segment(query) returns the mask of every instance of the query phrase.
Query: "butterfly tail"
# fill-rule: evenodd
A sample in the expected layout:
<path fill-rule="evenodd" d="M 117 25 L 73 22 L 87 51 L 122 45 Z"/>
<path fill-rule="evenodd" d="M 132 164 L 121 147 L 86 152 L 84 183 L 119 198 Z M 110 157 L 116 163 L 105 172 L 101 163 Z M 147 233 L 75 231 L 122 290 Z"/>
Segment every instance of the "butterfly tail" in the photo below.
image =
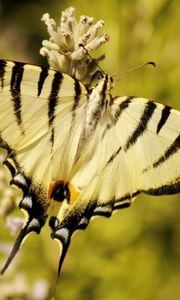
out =
<path fill-rule="evenodd" d="M 61 251 L 61 253 L 59 261 L 58 269 L 57 280 L 58 281 L 62 266 L 67 252 L 70 244 L 72 233 L 73 235 L 74 230 L 71 230 L 67 227 L 61 226 L 58 219 L 57 218 L 53 216 L 54 217 L 51 217 L 49 224 L 52 230 L 51 237 L 53 239 L 57 240 L 59 244 L 60 241 Z"/>

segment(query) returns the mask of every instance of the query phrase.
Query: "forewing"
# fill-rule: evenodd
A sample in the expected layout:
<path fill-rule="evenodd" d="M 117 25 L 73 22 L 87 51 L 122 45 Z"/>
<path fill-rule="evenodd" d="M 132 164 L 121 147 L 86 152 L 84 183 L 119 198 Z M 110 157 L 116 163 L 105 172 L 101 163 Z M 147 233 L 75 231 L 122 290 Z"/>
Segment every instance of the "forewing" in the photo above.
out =
<path fill-rule="evenodd" d="M 45 171 L 50 168 L 51 160 L 57 149 L 60 161 L 64 153 L 62 153 L 60 147 L 64 141 L 67 141 L 70 135 L 70 131 L 75 125 L 75 121 L 81 119 L 82 109 L 83 105 L 86 101 L 87 92 L 85 87 L 76 80 L 67 75 L 47 69 L 19 63 L 0 61 L 0 67 L 1 89 L 0 98 L 1 96 L 0 109 L 0 127 L 1 145 L 4 146 L 4 144 L 15 153 L 16 160 L 26 175 L 30 177 L 36 174 L 36 179 L 40 182 L 45 179 L 44 176 Z"/>
<path fill-rule="evenodd" d="M 129 98 L 127 104 L 127 99 L 120 98 L 116 98 L 112 106 L 112 115 L 115 116 L 115 128 L 116 132 L 120 137 L 123 151 L 129 162 L 129 165 L 132 170 L 132 181 L 133 181 L 137 191 L 144 192 L 150 194 L 158 195 L 178 193 L 180 189 L 180 112 L 169 107 L 140 98 Z M 117 113 L 119 108 L 120 114 Z"/>
<path fill-rule="evenodd" d="M 142 98 L 128 97 L 117 97 L 112 100 L 109 111 L 99 123 L 92 139 L 89 144 L 88 148 L 94 147 L 93 157 L 80 167 L 71 182 L 80 189 L 81 193 L 79 197 L 79 205 L 84 213 L 87 207 L 91 207 L 91 213 L 88 215 L 110 215 L 113 209 L 125 207 L 130 205 L 132 199 L 142 192 L 153 195 L 157 195 L 174 194 L 180 192 L 180 112 L 169 107 Z M 79 163 L 83 160 L 87 152 L 84 152 Z"/>

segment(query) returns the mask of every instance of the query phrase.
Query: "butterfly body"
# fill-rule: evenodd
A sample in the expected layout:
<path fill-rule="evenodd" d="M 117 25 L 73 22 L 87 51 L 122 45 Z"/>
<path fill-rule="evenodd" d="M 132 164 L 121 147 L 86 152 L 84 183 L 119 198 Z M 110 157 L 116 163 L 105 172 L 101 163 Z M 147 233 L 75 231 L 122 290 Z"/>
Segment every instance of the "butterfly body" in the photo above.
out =
<path fill-rule="evenodd" d="M 17 252 L 23 240 L 31 231 L 40 232 L 48 216 L 50 206 L 52 201 L 60 202 L 61 206 L 57 216 L 51 216 L 49 223 L 52 230 L 52 237 L 60 241 L 63 247 L 59 268 L 60 269 L 71 239 L 72 234 L 79 229 L 85 229 L 93 215 L 110 217 L 114 210 L 129 206 L 134 198 L 141 192 L 154 195 L 174 194 L 180 192 L 180 112 L 149 100 L 132 96 L 112 97 L 111 93 L 112 83 L 112 78 L 106 74 L 91 91 L 77 80 L 65 74 L 48 69 L 15 62 L 9 62 L 0 60 L 0 146 L 8 151 L 5 163 L 12 175 L 11 183 L 17 186 L 22 190 L 23 194 L 19 207 L 28 213 L 28 219 L 18 237 L 11 254 L 1 273 L 4 272 Z"/>

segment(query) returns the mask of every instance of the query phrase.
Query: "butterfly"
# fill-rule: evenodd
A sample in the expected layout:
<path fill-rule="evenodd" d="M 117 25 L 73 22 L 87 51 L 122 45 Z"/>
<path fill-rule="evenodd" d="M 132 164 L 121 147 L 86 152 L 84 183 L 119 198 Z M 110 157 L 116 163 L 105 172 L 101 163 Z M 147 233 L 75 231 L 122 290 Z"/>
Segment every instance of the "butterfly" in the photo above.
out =
<path fill-rule="evenodd" d="M 52 231 L 51 237 L 59 242 L 62 247 L 58 270 L 59 274 L 73 234 L 77 230 L 84 230 L 93 216 L 99 216 L 110 217 L 113 212 L 122 208 L 129 207 L 138 194 L 143 193 L 154 195 L 170 195 L 180 192 L 180 112 L 165 105 L 159 104 L 147 99 L 131 96 L 115 97 L 111 95 L 113 80 L 112 76 L 104 75 L 93 88 L 88 88 L 76 79 L 68 75 L 45 68 L 22 63 L 0 60 L 0 147 L 7 150 L 7 156 L 4 162 L 13 177 L 9 183 L 16 186 L 22 190 L 22 199 L 19 204 L 19 208 L 25 212 L 26 221 L 17 238 L 11 253 L 1 271 L 1 275 L 5 272 L 18 251 L 26 236 L 33 232 L 39 234 L 48 218 L 51 205 L 56 202 L 60 205 L 57 215 L 50 216 L 49 223 Z"/>

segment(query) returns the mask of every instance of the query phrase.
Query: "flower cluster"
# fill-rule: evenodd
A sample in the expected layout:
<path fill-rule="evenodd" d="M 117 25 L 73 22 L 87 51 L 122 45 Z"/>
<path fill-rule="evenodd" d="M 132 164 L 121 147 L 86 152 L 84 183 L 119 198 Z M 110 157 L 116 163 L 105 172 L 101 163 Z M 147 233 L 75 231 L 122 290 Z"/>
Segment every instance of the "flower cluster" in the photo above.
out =
<path fill-rule="evenodd" d="M 96 63 L 97 63 L 105 58 L 105 55 L 100 56 L 93 61 L 89 58 L 89 54 L 103 44 L 109 40 L 108 34 L 99 35 L 99 31 L 104 25 L 104 21 L 100 20 L 95 24 L 93 24 L 94 20 L 93 18 L 86 16 L 81 16 L 79 22 L 76 21 L 75 16 L 75 9 L 71 7 L 62 12 L 60 23 L 58 27 L 55 21 L 51 19 L 48 13 L 44 14 L 41 21 L 44 21 L 47 27 L 48 32 L 50 36 L 49 40 L 43 40 L 42 44 L 43 46 L 40 50 L 40 54 L 47 57 L 50 67 L 54 69 L 68 74 L 80 80 L 85 84 L 89 83 L 91 79 L 96 68 Z"/>

